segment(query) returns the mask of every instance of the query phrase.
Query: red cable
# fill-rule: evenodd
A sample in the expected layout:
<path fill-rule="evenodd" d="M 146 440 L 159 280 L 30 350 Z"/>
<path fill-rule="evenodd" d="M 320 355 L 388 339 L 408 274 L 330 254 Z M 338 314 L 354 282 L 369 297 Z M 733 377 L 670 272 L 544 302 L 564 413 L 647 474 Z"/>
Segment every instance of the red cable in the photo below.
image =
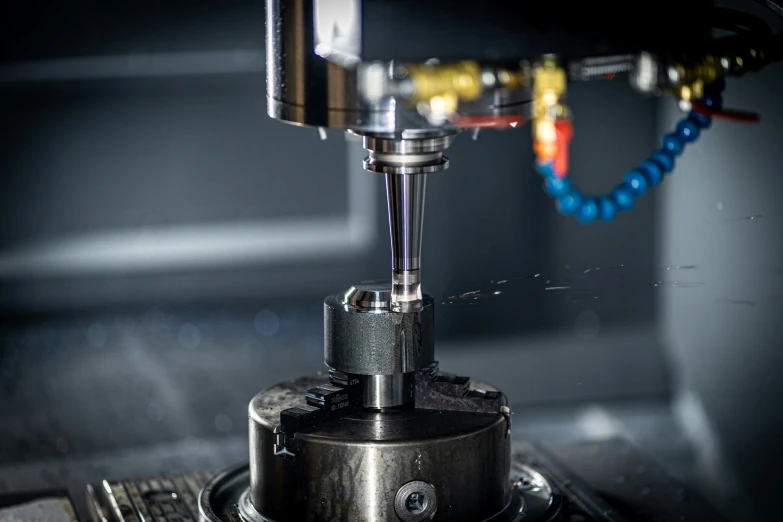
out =
<path fill-rule="evenodd" d="M 555 122 L 557 141 L 556 153 L 553 162 L 553 168 L 556 176 L 562 179 L 567 177 L 569 172 L 569 157 L 570 143 L 573 138 L 574 133 L 573 122 L 569 119 L 562 119 Z"/>
<path fill-rule="evenodd" d="M 749 112 L 727 109 L 723 109 L 719 110 L 711 108 L 702 102 L 693 102 L 693 110 L 697 113 L 716 118 L 742 123 L 757 123 L 760 121 L 760 117 L 758 113 Z"/>
<path fill-rule="evenodd" d="M 521 127 L 525 122 L 524 118 L 520 115 L 511 114 L 509 115 L 490 115 L 464 116 L 456 115 L 452 118 L 452 122 L 456 125 L 463 128 L 505 128 L 509 127 L 516 128 Z"/>

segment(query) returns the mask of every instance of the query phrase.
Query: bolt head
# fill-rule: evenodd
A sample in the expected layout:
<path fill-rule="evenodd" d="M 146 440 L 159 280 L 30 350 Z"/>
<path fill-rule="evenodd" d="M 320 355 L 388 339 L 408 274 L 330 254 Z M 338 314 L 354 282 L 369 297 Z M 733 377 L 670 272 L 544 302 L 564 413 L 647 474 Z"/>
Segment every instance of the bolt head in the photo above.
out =
<path fill-rule="evenodd" d="M 425 522 L 433 518 L 437 509 L 437 498 L 435 488 L 430 484 L 423 481 L 416 480 L 404 484 L 397 492 L 395 499 L 395 511 L 398 517 L 404 522 Z"/>

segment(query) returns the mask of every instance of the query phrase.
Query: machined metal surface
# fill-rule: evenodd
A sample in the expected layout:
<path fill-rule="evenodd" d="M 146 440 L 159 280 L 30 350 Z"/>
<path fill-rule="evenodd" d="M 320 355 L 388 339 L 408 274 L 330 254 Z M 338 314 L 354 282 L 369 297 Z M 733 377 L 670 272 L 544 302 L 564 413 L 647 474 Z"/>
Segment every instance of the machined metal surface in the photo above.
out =
<path fill-rule="evenodd" d="M 362 403 L 365 408 L 381 409 L 399 406 L 409 403 L 414 400 L 414 372 L 408 373 L 401 373 L 389 375 L 371 375 L 362 377 Z"/>
<path fill-rule="evenodd" d="M 339 60 L 340 54 L 333 52 L 328 60 L 316 52 L 317 47 L 325 56 L 327 46 L 314 11 L 317 3 L 313 0 L 266 0 L 267 102 L 269 116 L 289 123 L 341 129 L 352 129 L 373 132 L 397 132 L 405 129 L 432 128 L 426 119 L 418 113 L 415 106 L 395 103 L 393 99 L 387 98 L 376 103 L 365 103 L 358 91 L 357 74 L 351 60 Z M 323 30 L 332 30 L 331 25 Z"/>
<path fill-rule="evenodd" d="M 449 147 L 456 136 L 454 131 L 420 131 L 408 130 L 400 133 L 388 134 L 362 133 L 363 147 L 368 150 L 383 154 L 423 154 L 442 151 Z"/>
<path fill-rule="evenodd" d="M 351 305 L 344 295 L 329 296 L 324 302 L 324 352 L 325 362 L 329 367 L 343 372 L 360 375 L 389 375 L 410 372 L 425 368 L 434 362 L 434 303 L 431 297 L 423 295 L 421 310 L 403 313 L 391 311 L 391 301 L 386 301 L 383 307 L 359 307 Z M 375 294 L 374 300 L 389 299 L 391 285 L 387 283 L 369 283 L 355 286 L 367 300 L 370 293 Z"/>
<path fill-rule="evenodd" d="M 314 0 L 267 0 L 266 5 L 266 45 L 268 113 L 271 117 L 292 123 L 341 128 L 356 124 L 371 114 L 361 105 L 356 89 L 355 75 L 353 71 L 326 60 L 315 54 Z M 387 111 L 380 111 L 376 116 L 382 117 Z"/>
<path fill-rule="evenodd" d="M 391 299 L 390 288 L 388 284 L 372 282 L 366 282 L 349 287 L 343 296 L 342 301 L 345 305 L 357 311 L 378 312 L 382 312 L 388 310 Z"/>
<path fill-rule="evenodd" d="M 404 175 L 423 174 L 440 171 L 448 168 L 448 159 L 443 155 L 443 151 L 450 146 L 456 135 L 456 130 L 440 130 L 416 132 L 411 130 L 392 134 L 363 133 L 363 147 L 368 151 L 369 155 L 364 161 L 364 168 L 369 171 L 387 174 L 399 174 Z"/>
<path fill-rule="evenodd" d="M 490 519 L 494 522 L 551 522 L 555 521 L 614 522 L 650 520 L 726 522 L 727 518 L 718 512 L 695 491 L 664 472 L 658 463 L 626 440 L 614 438 L 595 441 L 548 443 L 516 442 L 512 444 L 511 482 L 511 498 L 503 512 Z M 162 508 L 152 517 L 147 505 L 123 501 L 121 510 L 110 509 L 106 491 L 103 486 L 88 487 L 89 510 L 78 511 L 79 517 L 71 519 L 116 522 L 137 522 L 143 518 L 160 522 L 183 522 L 191 519 L 206 522 L 270 522 L 256 511 L 250 500 L 250 471 L 248 463 L 244 463 L 221 472 L 208 471 L 183 475 L 166 475 L 109 482 L 109 491 L 155 491 L 165 499 L 164 493 L 174 493 L 187 499 L 188 512 Z M 0 505 L 7 507 L 23 505 L 50 507 L 51 494 L 45 492 L 0 495 Z M 279 499 L 284 505 L 292 501 L 284 495 Z M 83 483 L 74 483 L 72 491 L 83 487 Z M 56 519 L 47 515 L 44 520 Z M 186 476 L 191 482 L 182 482 Z"/>
<path fill-rule="evenodd" d="M 515 441 L 512 445 L 511 484 L 511 499 L 502 513 L 490 520 L 496 522 L 584 521 L 614 522 L 643 520 L 698 521 L 723 522 L 727 520 L 696 491 L 670 475 L 642 449 L 623 439 L 615 438 L 580 442 L 551 442 L 544 444 Z M 147 478 L 109 481 L 109 490 L 148 490 L 160 493 L 173 492 L 182 498 L 192 495 L 187 501 L 189 512 L 162 509 L 150 517 L 147 505 L 124 502 L 120 513 L 110 508 L 99 478 L 87 497 L 88 511 L 78 496 L 72 497 L 79 520 L 126 522 L 153 519 L 157 522 L 183 522 L 187 520 L 199 520 L 203 522 L 269 522 L 256 512 L 249 499 L 250 473 L 247 463 L 216 473 L 208 465 L 203 472 L 184 475 L 175 473 L 152 476 L 132 470 L 125 461 L 121 466 L 108 468 L 105 472 L 122 477 L 123 473 Z M 20 493 L 0 493 L 0 505 L 5 507 L 44 502 L 51 498 L 51 491 L 27 491 Z M 244 460 L 247 449 L 246 442 L 242 451 L 236 442 L 222 442 L 235 448 L 222 458 L 222 467 Z M 207 462 L 197 454 L 190 454 L 182 460 L 198 466 Z M 72 492 L 84 487 L 80 471 L 68 487 Z M 215 443 L 201 450 L 211 454 L 218 453 L 221 446 Z M 649 429 L 650 418 L 645 418 L 638 429 Z M 84 462 L 84 468 L 93 468 L 95 460 Z M 195 483 L 183 483 L 183 477 L 190 477 Z M 280 501 L 287 504 L 291 500 L 283 494 Z M 139 453 L 134 453 L 135 460 L 144 460 Z M 96 514 L 93 503 L 99 504 L 100 512 Z M 203 483 L 197 504 L 195 495 Z M 157 454 L 161 462 L 168 459 Z"/>
<path fill-rule="evenodd" d="M 560 462 L 560 453 L 540 444 L 514 443 L 509 481 L 509 500 L 503 509 L 487 519 L 476 518 L 473 522 L 623 522 L 627 520 L 657 520 L 654 510 L 638 517 L 626 518 L 622 512 L 606 502 L 599 494 Z M 243 465 L 226 471 L 218 475 L 206 485 L 199 499 L 202 522 L 234 522 L 240 520 L 248 522 L 269 522 L 269 518 L 259 514 L 251 500 L 250 474 L 252 466 Z M 405 483 L 395 491 L 395 510 L 392 518 L 371 518 L 365 520 L 423 522 L 429 514 L 419 518 L 425 499 L 411 496 L 416 493 L 432 494 L 431 484 L 423 480 L 414 480 Z M 708 518 L 688 516 L 684 520 L 724 520 L 709 509 L 702 512 Z M 435 490 L 435 507 L 433 520 L 437 520 L 444 503 Z M 292 505 L 291 497 L 282 496 L 279 500 L 282 505 Z M 617 441 L 606 441 L 599 444 L 608 449 L 616 446 Z M 344 519 L 350 522 L 358 519 L 349 515 Z M 662 484 L 656 481 L 648 487 L 657 487 Z M 567 446 L 579 451 L 579 445 Z M 611 490 L 603 490 L 612 499 Z M 675 516 L 665 520 L 683 520 Z M 407 500 L 411 500 L 409 512 Z M 312 517 L 303 520 L 319 520 Z M 587 457 L 591 453 L 581 452 Z M 688 505 L 679 503 L 680 508 Z M 671 485 L 671 479 L 664 482 Z"/>
<path fill-rule="evenodd" d="M 400 312 L 416 311 L 422 307 L 421 276 L 421 257 L 423 222 L 425 204 L 427 173 L 442 170 L 448 167 L 448 160 L 442 153 L 453 141 L 455 134 L 447 132 L 427 133 L 410 131 L 393 135 L 363 134 L 363 146 L 370 154 L 364 161 L 364 169 L 385 174 L 386 193 L 391 245 L 392 277 L 391 307 L 393 311 Z"/>
<path fill-rule="evenodd" d="M 392 269 L 392 275 L 391 308 L 393 312 L 401 312 L 399 313 L 414 312 L 420 310 L 423 305 L 423 300 L 421 288 L 421 273 L 420 269 L 408 270 L 402 270 Z"/>
<path fill-rule="evenodd" d="M 415 175 L 386 174 L 386 184 L 392 253 L 392 292 L 391 297 L 392 309 L 399 312 L 412 311 L 421 307 L 422 294 L 421 290 L 420 263 L 426 178 L 425 174 Z"/>
<path fill-rule="evenodd" d="M 304 390 L 323 382 L 326 377 L 307 377 L 280 384 L 258 394 L 250 404 L 250 499 L 258 513 L 277 522 L 300 520 L 334 521 L 343 520 L 395 520 L 395 500 L 398 489 L 413 480 L 420 480 L 432 485 L 437 495 L 438 508 L 432 519 L 436 521 L 476 521 L 486 519 L 502 511 L 510 501 L 510 438 L 506 437 L 507 419 L 498 413 L 414 409 L 378 412 L 361 412 L 297 433 L 292 443 L 296 456 L 293 460 L 275 457 L 272 450 L 281 410 L 301 403 Z"/>
<path fill-rule="evenodd" d="M 392 284 L 391 303 L 393 311 L 412 311 L 420 308 L 422 299 L 420 273 L 423 220 L 426 185 L 426 174 L 400 174 L 386 173 L 386 188 L 391 244 L 392 274 Z"/>

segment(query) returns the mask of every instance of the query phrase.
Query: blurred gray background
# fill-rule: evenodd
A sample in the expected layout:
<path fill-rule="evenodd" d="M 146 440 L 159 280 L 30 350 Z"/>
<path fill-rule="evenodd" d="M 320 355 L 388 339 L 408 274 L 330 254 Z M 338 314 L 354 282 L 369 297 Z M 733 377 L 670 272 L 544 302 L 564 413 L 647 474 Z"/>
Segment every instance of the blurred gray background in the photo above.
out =
<path fill-rule="evenodd" d="M 80 8 L 54 5 L 44 18 L 34 6 L 11 6 L 0 31 L 0 171 L 0 491 L 65 485 L 104 477 L 192 468 L 210 454 L 210 467 L 245 458 L 246 404 L 259 389 L 290 376 L 322 370 L 322 298 L 364 279 L 389 277 L 389 241 L 382 178 L 361 170 L 361 143 L 335 131 L 322 141 L 316 131 L 284 125 L 266 117 L 262 5 L 258 3 L 138 3 L 128 6 L 80 2 Z M 783 71 L 780 66 L 730 83 L 725 104 L 761 111 L 763 123 L 753 126 L 718 122 L 690 149 L 664 184 L 611 224 L 582 225 L 557 213 L 532 168 L 530 129 L 461 135 L 448 152 L 451 169 L 428 177 L 423 259 L 424 290 L 436 298 L 438 352 L 443 368 L 480 377 L 502 387 L 516 409 L 517 438 L 578 439 L 624 435 L 665 464 L 673 475 L 690 481 L 737 521 L 773 514 L 781 424 L 780 345 L 776 329 L 783 307 L 780 210 L 783 108 L 776 95 Z M 577 133 L 572 147 L 573 176 L 589 191 L 604 192 L 650 151 L 681 114 L 669 104 L 642 98 L 621 79 L 569 88 Z"/>

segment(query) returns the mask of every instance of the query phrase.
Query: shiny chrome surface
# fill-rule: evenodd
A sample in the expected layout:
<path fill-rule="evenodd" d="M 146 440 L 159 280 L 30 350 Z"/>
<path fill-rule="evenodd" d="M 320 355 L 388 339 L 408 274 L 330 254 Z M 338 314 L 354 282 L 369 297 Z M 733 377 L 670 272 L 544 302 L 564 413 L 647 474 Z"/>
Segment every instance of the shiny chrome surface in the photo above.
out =
<path fill-rule="evenodd" d="M 364 376 L 362 382 L 362 398 L 364 407 L 376 409 L 390 408 L 407 404 L 413 400 L 413 386 L 414 372 L 409 373 L 400 373 L 388 375 L 376 375 Z"/>
<path fill-rule="evenodd" d="M 313 0 L 267 0 L 266 30 L 268 115 L 292 123 L 328 127 L 345 128 L 361 120 L 365 111 L 358 98 L 354 71 L 340 66 L 317 55 L 314 51 L 317 37 L 315 33 Z"/>
<path fill-rule="evenodd" d="M 450 146 L 456 136 L 454 133 L 446 133 L 440 132 L 436 133 L 414 132 L 409 131 L 394 135 L 362 134 L 363 143 L 363 147 L 369 151 L 377 153 L 402 154 L 419 154 L 437 152 L 441 152 Z"/>
<path fill-rule="evenodd" d="M 368 282 L 354 285 L 344 294 L 343 303 L 347 306 L 355 309 L 360 312 L 378 312 L 390 309 L 391 295 L 390 289 L 388 283 L 380 282 Z"/>
<path fill-rule="evenodd" d="M 332 1 L 318 1 L 314 3 L 314 9 L 315 53 L 324 58 L 349 68 L 356 67 L 360 62 L 362 27 L 362 0 L 343 0 L 338 2 Z"/>
<path fill-rule="evenodd" d="M 386 174 L 386 188 L 392 255 L 392 270 L 406 272 L 420 269 L 424 205 L 426 193 L 426 175 L 404 175 Z M 395 300 L 392 293 L 392 304 Z"/>
<path fill-rule="evenodd" d="M 609 522 L 626 522 L 624 518 L 615 512 L 593 492 L 573 480 L 573 476 L 555 472 L 548 464 L 549 457 L 538 445 L 522 444 L 512 445 L 511 488 L 510 499 L 505 508 L 484 522 L 545 522 L 600 519 Z M 222 522 L 236 519 L 237 511 L 244 522 L 270 522 L 269 518 L 262 516 L 252 504 L 248 463 L 227 470 L 216 475 L 204 486 L 198 499 L 199 522 Z M 395 495 L 395 511 L 401 520 L 424 521 L 438 508 L 437 491 L 428 483 L 417 479 L 403 485 Z M 419 497 L 409 504 L 411 494 L 422 493 L 435 499 L 431 505 L 430 499 Z M 557 483 L 570 483 L 566 491 L 558 491 L 553 485 Z M 536 469 L 527 464 L 535 459 L 540 467 Z M 548 473 L 555 481 L 544 476 L 539 469 Z M 584 512 L 581 506 L 589 507 L 590 513 Z M 709 519 L 719 521 L 718 516 Z M 612 441 L 604 441 L 608 446 Z M 689 505 L 680 501 L 679 505 Z M 428 504 L 431 512 L 426 512 Z M 685 515 L 676 518 L 689 518 Z"/>
<path fill-rule="evenodd" d="M 330 19 L 330 8 L 324 8 L 325 3 L 312 0 L 266 0 L 267 113 L 273 118 L 295 124 L 342 129 L 351 129 L 374 132 L 397 132 L 405 129 L 432 128 L 431 124 L 410 104 L 396 103 L 394 99 L 387 97 L 372 103 L 364 102 L 358 92 L 355 37 L 348 35 L 344 43 L 335 42 L 324 26 Z M 350 42 L 351 52 L 337 52 Z M 360 30 L 357 24 L 351 23 L 350 31 Z M 353 1 L 349 11 L 356 11 Z M 384 72 L 391 75 L 391 69 Z"/>
<path fill-rule="evenodd" d="M 443 151 L 451 144 L 456 136 L 456 132 L 421 132 L 408 131 L 391 135 L 363 133 L 363 146 L 368 151 L 368 155 L 363 164 L 365 169 L 369 171 L 387 174 L 423 174 L 445 170 L 448 166 L 448 159 L 443 155 Z"/>
<path fill-rule="evenodd" d="M 423 221 L 426 187 L 426 174 L 386 174 L 386 187 L 391 246 L 392 276 L 391 307 L 395 311 L 406 312 L 420 309 L 422 300 L 420 274 Z"/>
<path fill-rule="evenodd" d="M 368 156 L 363 163 L 364 168 L 369 171 L 390 174 L 423 174 L 440 171 L 448 168 L 448 158 L 444 157 L 441 152 L 437 152 L 420 154 L 393 154 L 370 151 Z"/>
<path fill-rule="evenodd" d="M 387 134 L 363 133 L 363 146 L 370 153 L 364 162 L 365 169 L 385 174 L 387 202 L 392 256 L 392 284 L 391 303 L 393 311 L 401 312 L 414 311 L 420 308 L 422 299 L 420 273 L 423 218 L 426 190 L 426 174 L 448 168 L 448 160 L 442 153 L 452 142 L 457 134 L 445 131 L 431 132 L 409 130 L 401 133 Z"/>
<path fill-rule="evenodd" d="M 392 301 L 391 308 L 393 312 L 407 313 L 411 313 L 421 309 L 423 303 L 422 298 L 420 274 L 420 270 L 393 270 L 392 275 Z"/>
<path fill-rule="evenodd" d="M 281 410 L 301 403 L 305 390 L 325 381 L 325 377 L 307 377 L 279 384 L 257 395 L 250 404 L 250 499 L 256 511 L 265 518 L 279 522 L 309 520 L 326 522 L 349 521 L 396 521 L 395 498 L 399 489 L 413 480 L 420 480 L 432 485 L 437 495 L 438 508 L 431 520 L 438 522 L 473 522 L 487 519 L 504 511 L 511 499 L 510 464 L 510 439 L 505 436 L 506 420 L 502 415 L 428 410 L 407 410 L 395 412 L 359 413 L 296 434 L 294 441 L 296 458 L 291 460 L 274 457 L 271 446 Z"/>

